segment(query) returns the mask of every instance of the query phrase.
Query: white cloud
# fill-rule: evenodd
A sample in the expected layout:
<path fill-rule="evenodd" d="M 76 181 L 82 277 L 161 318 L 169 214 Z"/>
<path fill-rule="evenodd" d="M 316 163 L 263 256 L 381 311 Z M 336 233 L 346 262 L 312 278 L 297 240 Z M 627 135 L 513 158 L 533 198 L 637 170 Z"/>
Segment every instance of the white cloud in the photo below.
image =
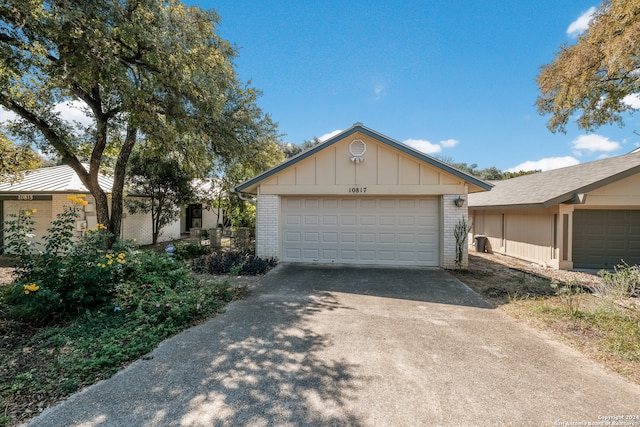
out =
<path fill-rule="evenodd" d="M 505 170 L 508 172 L 514 172 L 525 171 L 540 170 L 545 171 L 570 166 L 576 165 L 580 163 L 576 158 L 569 156 L 565 156 L 563 157 L 555 157 L 545 158 L 535 161 L 527 161 L 516 166 Z"/>
<path fill-rule="evenodd" d="M 595 134 L 591 134 L 589 135 L 581 135 L 572 141 L 571 145 L 576 155 L 581 156 L 583 150 L 593 153 L 598 152 L 610 152 L 615 151 L 621 148 L 621 144 L 615 141 L 610 141 L 609 138 Z"/>
<path fill-rule="evenodd" d="M 458 140 L 452 139 L 443 140 L 438 143 L 431 143 L 430 141 L 421 139 L 406 139 L 403 143 L 417 150 L 427 154 L 433 154 L 441 152 L 443 148 L 450 148 L 456 146 L 459 142 Z"/>
<path fill-rule="evenodd" d="M 416 139 L 406 139 L 403 143 L 414 148 L 419 151 L 424 152 L 422 153 L 432 154 L 440 152 L 442 150 L 442 146 L 438 144 L 434 144 L 426 140 Z"/>
<path fill-rule="evenodd" d="M 323 142 L 338 134 L 342 132 L 342 130 L 334 130 L 334 131 L 324 134 L 317 138 L 321 141 L 322 142 Z"/>
<path fill-rule="evenodd" d="M 636 94 L 630 94 L 625 96 L 622 100 L 622 102 L 635 109 L 640 109 L 640 95 Z"/>
<path fill-rule="evenodd" d="M 597 8 L 592 6 L 578 18 L 570 24 L 566 31 L 567 34 L 572 37 L 576 37 L 587 29 L 591 20 L 592 20 Z"/>
<path fill-rule="evenodd" d="M 446 140 L 440 141 L 440 145 L 445 148 L 450 148 L 456 146 L 459 142 L 458 140 L 452 139 L 448 139 Z"/>
<path fill-rule="evenodd" d="M 70 102 L 60 103 L 54 107 L 54 111 L 59 112 L 63 119 L 72 122 L 80 122 L 84 126 L 88 126 L 94 123 L 94 120 L 83 112 L 83 108 L 87 106 L 81 101 L 68 101 Z"/>
<path fill-rule="evenodd" d="M 62 119 L 72 122 L 75 121 L 79 122 L 85 126 L 89 126 L 94 122 L 92 118 L 84 114 L 82 109 L 86 105 L 81 101 L 68 101 L 70 102 L 60 103 L 54 107 L 54 111 L 60 113 Z M 0 123 L 9 120 L 14 120 L 18 118 L 18 116 L 12 112 L 3 108 L 0 108 Z"/>
<path fill-rule="evenodd" d="M 0 123 L 10 120 L 14 120 L 18 117 L 12 112 L 1 107 L 0 108 Z"/>

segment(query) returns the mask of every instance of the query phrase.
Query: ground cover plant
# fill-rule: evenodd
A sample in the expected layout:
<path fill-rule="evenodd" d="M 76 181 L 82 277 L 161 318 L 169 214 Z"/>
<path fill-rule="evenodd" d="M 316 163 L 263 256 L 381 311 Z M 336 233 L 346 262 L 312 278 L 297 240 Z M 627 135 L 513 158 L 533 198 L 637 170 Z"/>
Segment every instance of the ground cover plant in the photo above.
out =
<path fill-rule="evenodd" d="M 16 263 L 13 282 L 0 287 L 0 419 L 0 426 L 17 425 L 69 394 L 112 375 L 128 363 L 146 355 L 164 339 L 219 312 L 228 302 L 243 295 L 247 286 L 234 284 L 229 278 L 214 278 L 194 274 L 185 262 L 177 260 L 165 253 L 137 248 L 133 242 L 117 241 L 111 249 L 105 244 L 110 237 L 101 224 L 79 239 L 73 236 L 75 221 L 83 199 L 76 196 L 53 223 L 41 251 L 34 252 L 32 211 L 25 210 L 13 215 L 5 225 L 5 248 L 13 253 L 10 259 Z"/>
<path fill-rule="evenodd" d="M 637 297 L 638 267 L 621 265 L 613 272 L 601 272 L 599 277 L 583 274 L 546 269 L 538 269 L 526 263 L 518 263 L 503 256 L 486 254 L 470 255 L 470 268 L 466 270 L 451 270 L 452 274 L 480 294 L 483 298 L 511 316 L 549 333 L 635 383 L 640 384 L 640 302 Z"/>

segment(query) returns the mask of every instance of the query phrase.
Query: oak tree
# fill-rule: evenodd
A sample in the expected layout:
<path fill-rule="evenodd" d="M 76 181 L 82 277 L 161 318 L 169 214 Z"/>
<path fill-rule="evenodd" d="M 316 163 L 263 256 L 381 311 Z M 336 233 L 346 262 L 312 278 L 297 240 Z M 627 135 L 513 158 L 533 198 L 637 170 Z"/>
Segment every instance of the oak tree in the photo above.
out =
<path fill-rule="evenodd" d="M 257 91 L 239 81 L 234 65 L 236 48 L 216 34 L 218 17 L 214 12 L 186 6 L 177 0 L 4 0 L 0 4 L 0 105 L 19 116 L 8 128 L 18 140 L 38 145 L 43 152 L 57 155 L 63 163 L 73 168 L 95 199 L 97 220 L 106 225 L 112 234 L 120 235 L 126 167 L 133 149 L 141 138 L 154 138 L 167 144 L 166 150 L 176 152 L 186 168 L 200 176 L 208 173 L 214 160 L 241 159 L 261 144 L 276 137 L 274 124 L 256 105 Z M 93 121 L 88 126 L 65 119 L 56 106 L 69 102 L 79 106 Z M 102 189 L 98 184 L 98 173 L 107 163 L 107 155 L 113 155 L 113 189 Z"/>
<path fill-rule="evenodd" d="M 637 103 L 630 102 L 640 91 L 640 3 L 636 0 L 605 0 L 595 14 L 586 31 L 579 36 L 575 44 L 562 46 L 551 63 L 542 66 L 537 78 L 540 94 L 536 102 L 539 114 L 551 116 L 546 126 L 553 132 L 560 131 L 564 132 L 567 124 L 574 116 L 578 127 L 590 131 L 602 125 L 613 124 L 623 125 L 623 113 L 637 110 Z"/>
<path fill-rule="evenodd" d="M 6 181 L 13 182 L 21 180 L 25 171 L 34 169 L 38 167 L 42 164 L 42 158 L 27 144 L 16 145 L 7 138 L 4 134 L 0 132 L 0 181 Z"/>

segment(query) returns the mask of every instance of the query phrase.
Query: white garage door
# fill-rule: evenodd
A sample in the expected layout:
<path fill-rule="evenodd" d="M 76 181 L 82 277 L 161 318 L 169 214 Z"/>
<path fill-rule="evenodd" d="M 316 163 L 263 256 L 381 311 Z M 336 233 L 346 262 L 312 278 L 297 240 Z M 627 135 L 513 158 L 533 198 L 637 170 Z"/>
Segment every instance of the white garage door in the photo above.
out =
<path fill-rule="evenodd" d="M 339 198 L 309 197 L 284 197 L 282 201 L 282 259 L 287 262 L 304 262 L 433 266 L 439 266 L 439 199 L 435 197 L 407 198 Z"/>

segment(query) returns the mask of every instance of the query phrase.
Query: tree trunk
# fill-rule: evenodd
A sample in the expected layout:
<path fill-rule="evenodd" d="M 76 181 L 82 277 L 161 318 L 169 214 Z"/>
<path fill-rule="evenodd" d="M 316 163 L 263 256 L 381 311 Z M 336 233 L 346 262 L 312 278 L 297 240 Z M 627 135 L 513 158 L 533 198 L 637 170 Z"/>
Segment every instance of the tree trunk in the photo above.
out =
<path fill-rule="evenodd" d="M 117 159 L 114 171 L 114 180 L 112 189 L 111 212 L 111 219 L 108 225 L 109 231 L 114 235 L 113 240 L 120 236 L 121 231 L 123 208 L 124 184 L 126 173 L 126 167 L 133 148 L 137 140 L 137 129 L 129 124 L 127 128 L 126 137 Z"/>

